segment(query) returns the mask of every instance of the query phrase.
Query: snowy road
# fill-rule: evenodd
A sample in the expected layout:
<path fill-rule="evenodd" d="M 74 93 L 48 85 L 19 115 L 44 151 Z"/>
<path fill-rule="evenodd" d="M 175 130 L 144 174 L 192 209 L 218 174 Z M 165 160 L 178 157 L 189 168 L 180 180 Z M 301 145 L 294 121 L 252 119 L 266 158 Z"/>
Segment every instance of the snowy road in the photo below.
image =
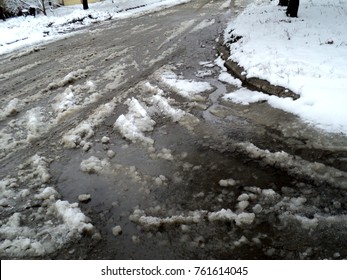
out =
<path fill-rule="evenodd" d="M 285 258 L 290 259 L 347 258 L 347 249 L 344 245 L 347 233 L 347 158 L 346 139 L 342 136 L 321 133 L 292 115 L 273 108 L 262 102 L 249 105 L 236 104 L 221 97 L 226 93 L 235 91 L 238 85 L 225 71 L 215 49 L 218 39 L 226 24 L 248 1 L 219 1 L 199 0 L 140 17 L 102 23 L 76 35 L 42 46 L 1 56 L 0 83 L 0 208 L 1 217 L 0 240 L 0 257 L 5 258 L 105 259 L 156 259 Z"/>

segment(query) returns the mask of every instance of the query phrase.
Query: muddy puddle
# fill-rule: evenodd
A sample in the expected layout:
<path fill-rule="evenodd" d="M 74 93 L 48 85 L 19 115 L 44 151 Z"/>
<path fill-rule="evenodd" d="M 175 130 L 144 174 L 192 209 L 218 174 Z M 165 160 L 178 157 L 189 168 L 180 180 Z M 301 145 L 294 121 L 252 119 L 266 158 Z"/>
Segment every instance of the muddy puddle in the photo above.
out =
<path fill-rule="evenodd" d="M 151 135 L 155 142 L 154 148 L 160 152 L 164 147 L 171 156 L 160 158 L 154 158 L 145 146 L 114 137 L 107 145 L 99 143 L 86 153 L 78 150 L 71 160 L 61 165 L 53 165 L 52 169 L 59 170 L 57 188 L 64 198 L 70 201 L 76 201 L 78 196 L 83 193 L 91 194 L 91 200 L 86 203 L 80 203 L 81 210 L 91 218 L 93 224 L 99 231 L 100 237 L 85 237 L 78 244 L 60 252 L 55 258 L 112 259 L 270 259 L 343 258 L 346 252 L 342 244 L 345 234 L 347 207 L 346 193 L 325 184 L 312 184 L 305 178 L 289 176 L 287 172 L 251 159 L 236 149 L 218 129 L 201 127 L 192 132 L 175 123 L 158 124 Z M 112 167 L 106 173 L 92 174 L 81 171 L 81 162 L 93 156 L 100 159 L 107 158 L 107 153 L 110 149 L 115 152 L 115 156 L 107 159 Z M 112 232 L 116 226 L 120 226 L 121 232 Z M 94 136 L 99 140 L 103 133 Z"/>

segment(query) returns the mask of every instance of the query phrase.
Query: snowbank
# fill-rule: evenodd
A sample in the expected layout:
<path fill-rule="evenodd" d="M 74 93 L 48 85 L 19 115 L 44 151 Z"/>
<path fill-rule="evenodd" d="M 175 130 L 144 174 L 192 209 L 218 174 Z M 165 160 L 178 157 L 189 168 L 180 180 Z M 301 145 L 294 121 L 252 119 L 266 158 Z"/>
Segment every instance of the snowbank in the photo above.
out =
<path fill-rule="evenodd" d="M 267 80 L 273 84 L 283 86 L 290 89 L 301 96 L 298 100 L 275 98 L 258 93 L 250 93 L 243 90 L 227 97 L 239 103 L 245 104 L 262 100 L 266 100 L 274 107 L 296 114 L 306 121 L 329 132 L 343 133 L 347 135 L 347 112 L 346 108 L 347 100 L 347 35 L 345 31 L 347 24 L 347 2 L 319 0 L 315 1 L 305 0 L 300 1 L 299 18 L 288 18 L 285 14 L 285 8 L 278 6 L 278 1 L 271 1 L 259 0 L 251 4 L 233 21 L 229 25 L 225 31 L 225 41 L 230 48 L 230 59 L 236 61 L 245 68 L 247 77 L 258 77 Z"/>

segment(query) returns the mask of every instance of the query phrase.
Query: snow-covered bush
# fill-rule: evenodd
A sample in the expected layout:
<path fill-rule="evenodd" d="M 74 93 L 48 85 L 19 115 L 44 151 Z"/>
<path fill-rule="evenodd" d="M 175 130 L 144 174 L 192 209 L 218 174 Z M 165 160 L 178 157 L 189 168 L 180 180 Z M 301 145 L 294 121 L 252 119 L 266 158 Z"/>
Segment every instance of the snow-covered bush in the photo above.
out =
<path fill-rule="evenodd" d="M 0 0 L 0 1 L 4 2 L 3 5 L 6 9 L 9 14 L 14 15 L 20 15 L 23 9 L 27 9 L 31 7 L 35 8 L 37 11 L 41 11 L 42 13 L 46 14 L 46 11 L 49 7 L 54 6 L 58 4 L 58 0 Z"/>

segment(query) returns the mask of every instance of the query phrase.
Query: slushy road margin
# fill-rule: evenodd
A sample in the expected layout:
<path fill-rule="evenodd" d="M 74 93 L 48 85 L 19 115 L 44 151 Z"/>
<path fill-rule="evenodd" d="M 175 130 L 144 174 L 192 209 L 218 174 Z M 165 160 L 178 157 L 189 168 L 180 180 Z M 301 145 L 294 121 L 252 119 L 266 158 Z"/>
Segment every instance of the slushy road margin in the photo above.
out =
<path fill-rule="evenodd" d="M 73 279 L 94 280 L 119 279 L 123 280 L 146 279 L 185 280 L 197 280 L 206 279 L 210 280 L 239 279 L 255 280 L 264 279 L 268 280 L 289 279 L 306 279 L 323 280 L 336 278 L 340 279 L 341 275 L 345 275 L 346 260 L 296 260 L 292 261 L 272 260 L 257 260 L 253 261 L 243 260 L 225 260 L 221 261 L 207 260 L 184 260 L 164 261 L 160 260 L 150 261 L 143 260 L 139 261 L 109 260 L 94 261 L 94 260 L 63 261 L 59 260 L 37 260 L 33 261 L 13 260 L 1 261 L 1 280 L 33 279 L 38 280 L 52 280 Z"/>

